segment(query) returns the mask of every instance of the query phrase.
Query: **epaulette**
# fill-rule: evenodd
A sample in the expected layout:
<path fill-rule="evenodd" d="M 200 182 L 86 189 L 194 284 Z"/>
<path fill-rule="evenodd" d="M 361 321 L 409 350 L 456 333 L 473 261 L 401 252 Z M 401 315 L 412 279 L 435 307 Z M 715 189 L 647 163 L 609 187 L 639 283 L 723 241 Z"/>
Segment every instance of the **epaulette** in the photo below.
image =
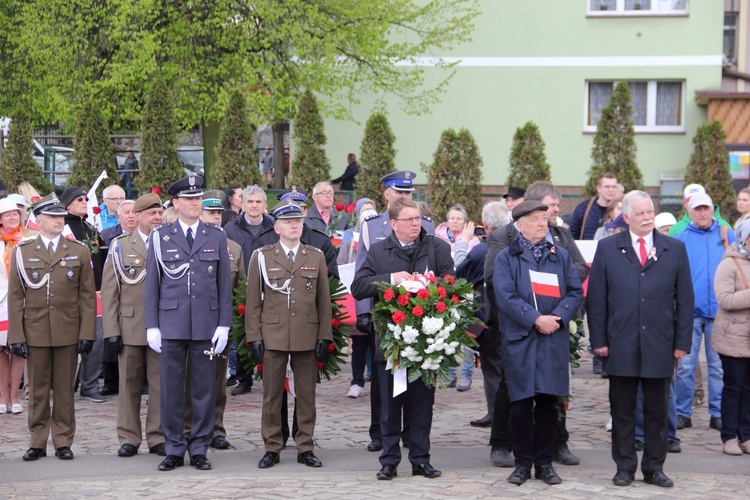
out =
<path fill-rule="evenodd" d="M 220 226 L 216 224 L 210 222 L 206 222 L 205 225 L 210 228 L 218 230 L 222 232 L 224 232 L 224 229 Z"/>
<path fill-rule="evenodd" d="M 77 240 L 73 239 L 75 240 L 68 240 L 69 242 L 73 242 L 78 244 L 82 246 L 86 246 L 88 245 L 84 242 Z"/>
<path fill-rule="evenodd" d="M 319 253 L 324 253 L 320 249 L 311 245 L 303 244 L 305 248 L 309 250 L 310 251 L 315 251 Z"/>
<path fill-rule="evenodd" d="M 36 241 L 36 238 L 32 239 L 24 240 L 18 243 L 17 245 L 20 246 L 26 245 Z"/>
<path fill-rule="evenodd" d="M 166 222 L 157 226 L 152 230 L 157 231 L 158 231 L 164 228 L 172 227 L 170 226 L 174 223 L 172 222 Z"/>
<path fill-rule="evenodd" d="M 428 222 L 433 222 L 433 219 L 430 217 L 425 215 L 421 215 L 422 220 L 424 220 Z"/>
<path fill-rule="evenodd" d="M 117 240 L 125 238 L 133 234 L 131 233 L 133 232 L 125 232 L 119 235 L 114 238 L 113 239 L 109 246 L 111 247 L 113 242 Z"/>
<path fill-rule="evenodd" d="M 258 249 L 259 250 L 263 251 L 270 250 L 276 245 L 274 244 L 268 244 L 270 245 L 266 245 Z"/>

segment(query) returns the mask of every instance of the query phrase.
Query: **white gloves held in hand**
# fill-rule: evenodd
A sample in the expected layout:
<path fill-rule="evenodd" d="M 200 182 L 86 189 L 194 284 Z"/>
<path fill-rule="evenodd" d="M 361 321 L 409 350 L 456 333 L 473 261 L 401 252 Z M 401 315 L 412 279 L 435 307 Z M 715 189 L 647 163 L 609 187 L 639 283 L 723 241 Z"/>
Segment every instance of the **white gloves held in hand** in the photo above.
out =
<path fill-rule="evenodd" d="M 162 341 L 160 330 L 159 328 L 147 328 L 146 332 L 147 334 L 147 342 L 151 349 L 158 353 L 161 353 L 161 349 Z"/>

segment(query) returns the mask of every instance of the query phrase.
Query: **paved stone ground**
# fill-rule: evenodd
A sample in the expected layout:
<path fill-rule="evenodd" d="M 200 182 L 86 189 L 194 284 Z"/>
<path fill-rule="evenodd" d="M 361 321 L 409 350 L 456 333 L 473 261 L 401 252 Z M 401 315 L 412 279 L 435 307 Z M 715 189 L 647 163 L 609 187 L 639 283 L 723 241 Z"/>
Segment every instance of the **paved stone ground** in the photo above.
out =
<path fill-rule="evenodd" d="M 376 481 L 374 475 L 379 468 L 377 453 L 368 453 L 364 448 L 369 441 L 369 385 L 363 398 L 347 399 L 349 367 L 345 367 L 341 376 L 318 386 L 317 456 L 325 463 L 322 469 L 313 470 L 296 463 L 294 445 L 283 451 L 280 464 L 269 470 L 259 470 L 256 463 L 264 453 L 259 429 L 262 389 L 258 384 L 250 394 L 229 398 L 224 420 L 233 449 L 208 452 L 214 467 L 211 472 L 199 472 L 187 466 L 170 473 L 157 472 L 159 457 L 145 453 L 126 459 L 115 457 L 118 446 L 115 432 L 116 396 L 101 405 L 77 400 L 77 433 L 73 448 L 77 458 L 71 462 L 56 461 L 50 441 L 47 452 L 51 456 L 30 464 L 20 460 L 28 445 L 27 414 L 0 416 L 0 498 L 31 498 L 56 496 L 61 498 L 150 496 L 228 498 L 284 498 L 305 495 L 317 498 L 391 497 L 398 494 L 410 497 L 456 497 L 461 498 L 512 497 L 589 498 L 612 496 L 627 498 L 673 497 L 716 498 L 747 498 L 750 494 L 750 456 L 732 457 L 723 454 L 718 432 L 709 428 L 706 405 L 694 409 L 693 428 L 680 431 L 683 453 L 669 455 L 664 471 L 677 483 L 673 489 L 661 489 L 642 483 L 640 473 L 632 487 L 616 488 L 610 482 L 615 470 L 610 454 L 610 436 L 604 427 L 608 419 L 607 381 L 592 375 L 590 361 L 586 359 L 573 377 L 574 401 L 568 416 L 571 449 L 582 458 L 580 467 L 556 466 L 564 482 L 552 488 L 535 479 L 518 488 L 506 482 L 510 469 L 498 469 L 489 464 L 488 429 L 469 427 L 469 421 L 486 414 L 481 371 L 476 371 L 471 389 L 463 394 L 451 389 L 437 390 L 432 435 L 433 464 L 444 472 L 441 478 L 430 480 L 409 475 L 408 461 L 404 458 L 399 477 L 390 482 Z"/>

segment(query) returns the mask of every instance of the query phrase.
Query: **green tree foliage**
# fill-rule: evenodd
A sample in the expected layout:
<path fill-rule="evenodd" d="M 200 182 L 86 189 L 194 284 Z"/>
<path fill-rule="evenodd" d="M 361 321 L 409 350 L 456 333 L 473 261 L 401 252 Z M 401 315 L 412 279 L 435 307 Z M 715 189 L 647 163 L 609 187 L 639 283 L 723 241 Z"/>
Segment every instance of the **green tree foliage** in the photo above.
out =
<path fill-rule="evenodd" d="M 217 161 L 213 169 L 208 172 L 208 185 L 217 189 L 221 189 L 231 184 L 237 184 L 244 187 L 255 184 L 260 185 L 262 180 L 258 167 L 258 159 L 254 147 L 255 133 L 250 123 L 245 99 L 241 91 L 234 89 L 230 94 L 230 99 L 220 126 L 219 141 L 216 150 Z"/>
<path fill-rule="evenodd" d="M 75 134 L 74 145 L 75 150 L 74 157 L 77 161 L 71 168 L 71 175 L 68 179 L 67 184 L 81 187 L 86 191 L 92 186 L 103 170 L 107 171 L 107 178 L 103 180 L 99 187 L 99 195 L 105 186 L 117 183 L 119 176 L 117 172 L 113 145 L 109 135 L 107 123 L 103 118 L 100 105 L 96 98 L 92 97 L 86 103 L 78 120 Z"/>
<path fill-rule="evenodd" d="M 184 176 L 181 162 L 177 154 L 177 131 L 169 86 L 160 76 L 155 81 L 150 91 L 145 104 L 141 126 L 141 142 L 140 173 L 134 180 L 142 193 L 149 192 L 157 188 L 161 191 L 162 198 L 166 199 L 168 185 Z"/>
<path fill-rule="evenodd" d="M 525 188 L 537 180 L 550 181 L 550 165 L 546 162 L 545 143 L 541 136 L 538 126 L 533 121 L 528 121 L 523 127 L 519 127 L 514 135 L 509 160 L 510 172 L 506 183 L 507 187 L 514 186 Z"/>
<path fill-rule="evenodd" d="M 427 195 L 436 221 L 444 221 L 449 208 L 458 203 L 464 205 L 469 213 L 470 219 L 476 221 L 481 220 L 482 203 L 481 198 L 481 169 L 483 162 L 477 145 L 471 133 L 465 129 L 461 129 L 457 134 L 452 128 L 443 132 L 432 164 L 428 166 L 422 164 L 422 169 L 428 173 Z"/>
<path fill-rule="evenodd" d="M 636 162 L 636 153 L 637 149 L 632 118 L 631 94 L 626 82 L 621 81 L 616 86 L 608 104 L 602 111 L 601 117 L 598 123 L 592 151 L 593 164 L 589 171 L 589 178 L 584 190 L 584 195 L 590 197 L 596 196 L 596 183 L 599 176 L 607 171 L 615 174 L 619 183 L 623 185 L 626 192 L 636 189 L 643 189 L 643 176 Z"/>
<path fill-rule="evenodd" d="M 318 107 L 317 100 L 309 89 L 303 95 L 300 102 L 298 111 L 293 122 L 292 138 L 294 142 L 294 149 L 295 153 L 290 170 L 290 182 L 294 185 L 310 192 L 316 183 L 330 179 L 330 163 L 327 157 L 324 147 L 327 141 L 324 131 L 324 123 Z M 281 164 L 276 169 L 276 175 L 279 175 Z"/>
<path fill-rule="evenodd" d="M 18 104 L 12 115 L 12 120 L 9 128 L 7 141 L 3 156 L 3 160 L 0 166 L 0 176 L 9 191 L 15 190 L 19 183 L 26 181 L 33 185 L 42 196 L 50 193 L 53 189 L 52 185 L 43 175 L 42 169 L 36 161 L 31 156 L 33 149 L 33 137 L 32 126 L 23 104 Z"/>
<path fill-rule="evenodd" d="M 394 147 L 395 138 L 385 114 L 375 111 L 367 120 L 360 151 L 360 171 L 357 177 L 357 198 L 369 198 L 376 202 L 377 206 L 380 211 L 386 207 L 386 202 L 383 196 L 383 187 L 380 180 L 383 176 L 396 170 L 395 165 L 395 157 L 396 151 Z"/>
<path fill-rule="evenodd" d="M 736 211 L 736 197 L 729 168 L 728 154 L 724 146 L 726 135 L 720 122 L 715 119 L 712 123 L 700 125 L 693 138 L 694 148 L 689 161 L 685 178 L 685 184 L 697 183 L 703 185 L 715 204 L 719 205 L 722 215 L 730 221 L 738 215 Z"/>

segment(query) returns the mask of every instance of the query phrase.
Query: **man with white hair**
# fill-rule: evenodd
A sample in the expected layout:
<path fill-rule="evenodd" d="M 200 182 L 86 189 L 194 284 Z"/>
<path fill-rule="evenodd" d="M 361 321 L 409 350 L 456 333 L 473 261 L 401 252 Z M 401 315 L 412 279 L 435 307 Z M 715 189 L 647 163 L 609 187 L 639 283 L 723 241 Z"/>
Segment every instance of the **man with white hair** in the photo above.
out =
<path fill-rule="evenodd" d="M 100 205 L 101 212 L 100 217 L 102 225 L 102 229 L 106 229 L 120 224 L 117 215 L 120 204 L 125 201 L 125 192 L 121 187 L 115 184 L 106 187 L 102 193 L 104 201 Z"/>
<path fill-rule="evenodd" d="M 688 211 L 688 204 L 692 196 L 700 194 L 707 194 L 704 186 L 697 184 L 690 184 L 683 189 L 683 199 L 682 204 L 685 209 L 683 217 L 675 224 L 671 228 L 668 233 L 669 236 L 676 237 L 676 235 L 683 231 L 691 221 L 691 218 Z M 733 226 L 723 219 L 718 206 L 716 206 L 714 210 L 713 216 L 718 222 L 722 226 L 730 228 Z"/>
<path fill-rule="evenodd" d="M 314 202 L 313 205 L 307 213 L 305 219 L 305 224 L 311 228 L 321 231 L 330 236 L 334 231 L 345 231 L 349 224 L 349 215 L 338 211 L 334 206 L 334 191 L 330 183 L 326 182 L 319 182 L 314 186 L 312 197 Z"/>
<path fill-rule="evenodd" d="M 134 208 L 135 200 L 125 200 L 118 206 L 117 213 L 118 224 L 102 230 L 100 234 L 104 238 L 106 246 L 109 246 L 112 240 L 116 237 L 124 233 L 133 232 L 137 226 L 137 220 Z"/>

